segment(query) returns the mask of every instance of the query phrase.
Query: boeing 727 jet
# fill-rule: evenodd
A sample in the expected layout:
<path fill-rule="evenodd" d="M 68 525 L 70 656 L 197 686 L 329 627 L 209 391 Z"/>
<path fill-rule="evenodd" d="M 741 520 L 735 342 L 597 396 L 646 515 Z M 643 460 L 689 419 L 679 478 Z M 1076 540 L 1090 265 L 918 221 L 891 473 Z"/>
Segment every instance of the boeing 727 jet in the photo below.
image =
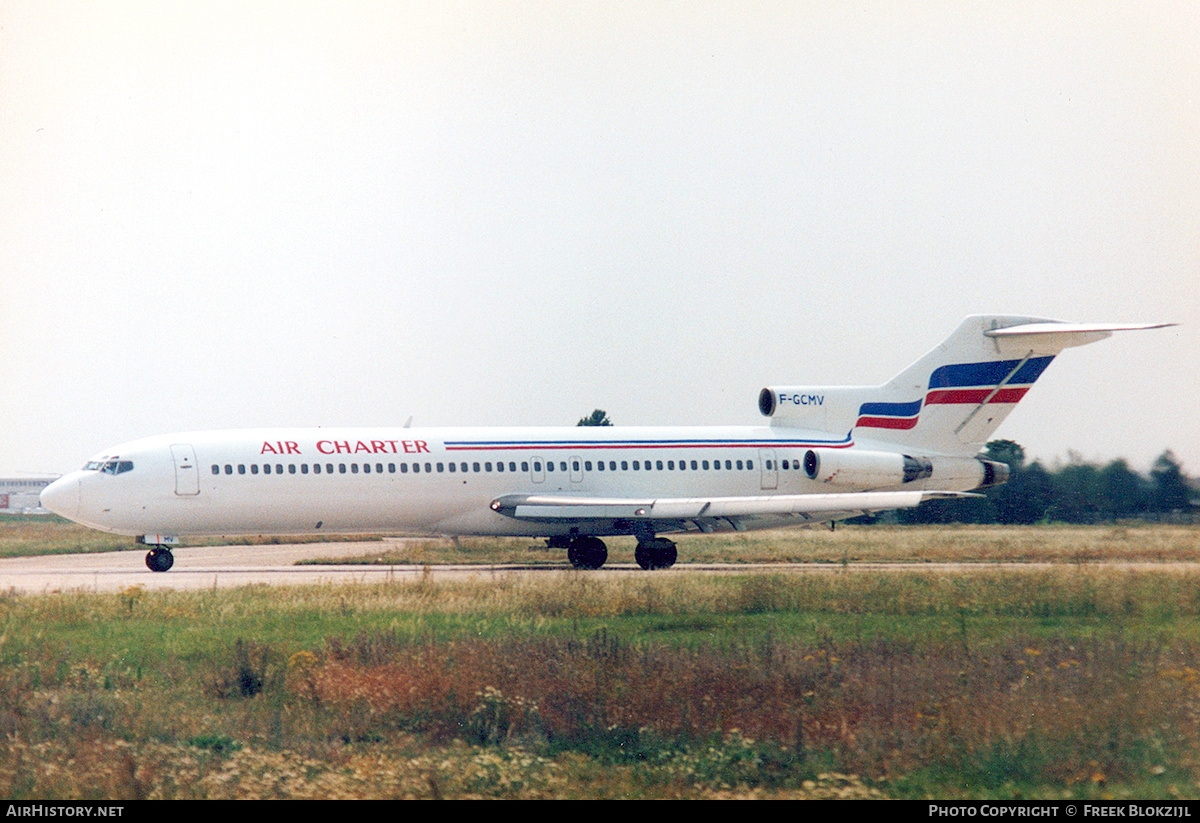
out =
<path fill-rule="evenodd" d="M 971 316 L 939 346 L 884 385 L 874 387 L 776 386 L 761 389 L 757 405 L 767 424 L 753 427 L 675 427 L 264 429 L 183 433 L 151 437 L 107 448 L 78 470 L 49 485 L 40 496 L 43 507 L 89 527 L 134 537 L 150 547 L 145 561 L 152 571 L 168 571 L 174 560 L 170 549 L 183 536 L 267 534 L 302 535 L 377 533 L 439 536 L 482 535 L 541 537 L 564 549 L 575 568 L 597 569 L 608 559 L 603 537 L 628 534 L 637 538 L 636 558 L 642 569 L 669 568 L 677 559 L 676 545 L 664 535 L 752 530 L 834 521 L 876 511 L 914 507 L 926 499 L 961 495 L 1006 481 L 1009 467 L 978 456 L 989 437 L 1063 349 L 1100 340 L 1118 331 L 1161 327 L 1147 324 L 1075 324 L 1021 316 Z"/>

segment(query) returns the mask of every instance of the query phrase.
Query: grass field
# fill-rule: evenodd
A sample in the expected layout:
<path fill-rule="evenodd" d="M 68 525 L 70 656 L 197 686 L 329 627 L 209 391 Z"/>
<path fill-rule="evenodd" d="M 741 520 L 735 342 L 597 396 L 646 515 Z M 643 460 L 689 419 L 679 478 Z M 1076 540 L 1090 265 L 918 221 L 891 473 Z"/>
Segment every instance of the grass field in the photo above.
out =
<path fill-rule="evenodd" d="M 736 534 L 676 536 L 681 563 L 755 563 L 950 562 L 993 563 L 1002 562 L 1083 563 L 1105 560 L 1136 562 L 1192 561 L 1198 558 L 1197 528 L 1189 526 L 1149 526 L 1087 527 L 1058 525 L 1037 527 L 971 526 L 915 527 L 893 526 L 840 526 L 835 530 L 817 528 Z M 535 565 L 564 565 L 565 551 L 547 549 L 537 540 L 526 538 L 463 538 L 458 541 L 427 539 L 385 542 L 356 562 L 368 564 L 416 564 L 511 563 Z M 634 563 L 635 541 L 631 538 L 606 538 L 611 563 Z M 314 563 L 355 563 L 341 558 L 310 561 Z"/>
<path fill-rule="evenodd" d="M 768 573 L 690 575 L 677 570 L 606 578 L 568 570 L 440 583 L 432 578 L 374 585 L 151 592 L 136 586 L 115 594 L 0 594 L 0 794 L 8 798 L 479 797 L 898 797 L 1193 798 L 1200 795 L 1200 573 L 1153 562 L 1194 560 L 1200 548 L 1200 528 L 1124 527 L 1006 529 L 853 527 L 680 542 L 681 559 L 846 563 L 844 570 L 818 574 Z M 69 524 L 0 524 L 0 552 L 44 551 L 87 540 Z M 436 542 L 396 546 L 402 552 L 499 560 L 530 551 L 531 541 L 463 541 L 462 549 Z M 855 570 L 856 560 L 951 560 L 961 556 L 977 562 L 963 572 Z M 1053 561 L 1051 568 L 996 566 L 1000 560 Z M 1150 562 L 1137 568 L 1099 562 L 1110 559 Z M 614 540 L 613 560 L 627 548 Z"/>

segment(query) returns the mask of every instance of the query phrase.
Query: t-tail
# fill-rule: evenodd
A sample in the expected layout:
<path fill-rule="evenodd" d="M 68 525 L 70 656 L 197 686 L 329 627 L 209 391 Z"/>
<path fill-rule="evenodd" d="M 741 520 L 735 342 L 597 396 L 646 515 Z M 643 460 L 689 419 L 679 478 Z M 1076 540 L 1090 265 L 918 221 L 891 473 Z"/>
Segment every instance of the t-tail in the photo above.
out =
<path fill-rule="evenodd" d="M 881 387 L 834 387 L 792 386 L 763 388 L 759 398 L 760 409 L 774 425 L 844 435 L 847 446 L 863 440 L 890 445 L 915 453 L 970 457 L 976 455 L 1062 349 L 1106 339 L 1115 331 L 1156 328 L 1174 324 L 1077 324 L 1024 316 L 982 315 L 968 317 L 945 341 Z"/>

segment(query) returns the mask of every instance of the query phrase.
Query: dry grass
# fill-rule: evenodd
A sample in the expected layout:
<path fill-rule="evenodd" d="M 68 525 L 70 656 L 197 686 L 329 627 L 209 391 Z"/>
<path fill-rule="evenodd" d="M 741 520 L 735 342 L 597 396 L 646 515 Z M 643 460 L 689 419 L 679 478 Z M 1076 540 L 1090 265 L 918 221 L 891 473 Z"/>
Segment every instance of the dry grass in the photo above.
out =
<path fill-rule="evenodd" d="M 997 550 L 1063 560 L 1049 568 L 978 563 L 967 571 L 810 571 L 803 562 L 766 575 L 593 574 L 568 571 L 441 581 L 432 576 L 383 584 L 173 592 L 132 587 L 117 594 L 0 595 L 0 794 L 10 798 L 485 797 L 1196 797 L 1200 791 L 1200 571 L 1093 563 L 1093 552 L 1130 559 L 1177 560 L 1200 547 L 1197 528 L 859 529 L 715 540 L 717 552 L 775 552 L 788 539 L 808 558 L 831 553 L 965 552 L 983 560 Z"/>
<path fill-rule="evenodd" d="M 746 563 L 959 562 L 982 563 L 1009 562 L 1084 563 L 1093 561 L 1188 562 L 1200 558 L 1200 529 L 1194 526 L 1130 524 L 1110 526 L 840 526 L 835 530 L 817 527 L 723 535 L 677 535 L 680 563 Z M 380 544 L 380 550 L 358 558 L 329 558 L 310 561 L 314 563 L 409 564 L 421 565 L 504 563 L 522 565 L 564 565 L 565 551 L 546 548 L 542 541 L 526 538 L 462 538 L 457 542 L 435 539 L 390 540 Z M 633 563 L 634 541 L 630 538 L 607 538 L 610 563 Z"/>

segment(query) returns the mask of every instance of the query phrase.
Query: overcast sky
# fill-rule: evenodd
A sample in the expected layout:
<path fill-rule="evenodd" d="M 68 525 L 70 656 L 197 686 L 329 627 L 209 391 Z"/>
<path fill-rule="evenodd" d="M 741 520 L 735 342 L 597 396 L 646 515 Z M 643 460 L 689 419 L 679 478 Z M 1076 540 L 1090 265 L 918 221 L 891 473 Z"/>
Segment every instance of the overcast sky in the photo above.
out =
<path fill-rule="evenodd" d="M 70 471 L 107 446 L 144 435 L 196 429 L 297 425 L 570 425 L 599 406 L 618 424 L 760 424 L 756 395 L 763 384 L 881 383 L 939 342 L 969 313 L 1007 312 L 1081 321 L 1181 322 L 1179 328 L 1129 333 L 1061 355 L 998 432 L 1045 461 L 1127 459 L 1142 472 L 1167 447 L 1197 476 L 1200 468 L 1200 4 L 1193 2 L 449 2 L 83 2 L 0 0 L 0 473 Z"/>

